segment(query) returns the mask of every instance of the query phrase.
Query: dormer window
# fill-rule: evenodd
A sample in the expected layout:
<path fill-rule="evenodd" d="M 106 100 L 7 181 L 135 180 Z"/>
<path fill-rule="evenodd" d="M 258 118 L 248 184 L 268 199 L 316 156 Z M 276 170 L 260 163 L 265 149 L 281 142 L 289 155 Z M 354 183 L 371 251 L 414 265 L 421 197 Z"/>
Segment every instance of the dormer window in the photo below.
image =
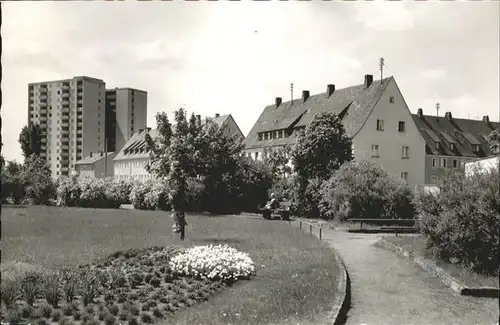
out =
<path fill-rule="evenodd" d="M 266 131 L 264 134 L 264 140 L 268 140 L 268 134 Z"/>
<path fill-rule="evenodd" d="M 480 148 L 480 146 L 478 145 L 474 145 L 473 148 L 475 152 L 479 152 Z"/>
<path fill-rule="evenodd" d="M 450 143 L 450 150 L 453 151 L 455 150 L 455 144 L 454 143 Z"/>
<path fill-rule="evenodd" d="M 261 141 L 263 140 L 263 134 L 262 133 L 258 133 L 258 140 Z"/>
<path fill-rule="evenodd" d="M 440 149 L 440 144 L 441 143 L 437 142 L 435 144 L 435 149 L 438 150 Z"/>

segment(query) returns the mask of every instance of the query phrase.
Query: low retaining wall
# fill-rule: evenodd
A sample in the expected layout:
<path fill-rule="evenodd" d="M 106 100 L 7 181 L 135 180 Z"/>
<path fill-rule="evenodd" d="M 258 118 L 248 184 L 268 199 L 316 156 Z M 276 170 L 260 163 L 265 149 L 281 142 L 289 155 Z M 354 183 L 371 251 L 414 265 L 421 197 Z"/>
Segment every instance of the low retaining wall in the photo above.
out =
<path fill-rule="evenodd" d="M 455 278 L 448 274 L 445 270 L 438 266 L 432 261 L 419 256 L 416 256 L 401 247 L 389 242 L 383 238 L 375 244 L 376 246 L 390 250 L 401 256 L 405 257 L 413 261 L 424 270 L 440 279 L 444 284 L 448 286 L 454 291 L 462 295 L 480 297 L 484 297 L 499 298 L 499 288 L 489 287 L 468 287 Z"/>

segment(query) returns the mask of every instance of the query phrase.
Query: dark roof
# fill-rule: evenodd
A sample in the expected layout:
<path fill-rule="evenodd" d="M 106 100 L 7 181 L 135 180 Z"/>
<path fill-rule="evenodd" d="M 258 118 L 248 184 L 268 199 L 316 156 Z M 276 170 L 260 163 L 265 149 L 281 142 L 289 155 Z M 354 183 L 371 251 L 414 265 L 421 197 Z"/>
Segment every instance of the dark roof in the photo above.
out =
<path fill-rule="evenodd" d="M 500 129 L 500 123 L 496 122 L 486 122 L 482 120 L 475 120 L 454 118 L 440 117 L 425 115 L 421 117 L 417 114 L 412 114 L 414 120 L 426 142 L 426 153 L 433 155 L 458 156 L 469 157 L 485 157 L 493 155 L 486 139 L 489 134 L 495 129 Z M 473 145 L 480 145 L 480 150 L 478 153 L 474 152 Z M 455 150 L 451 150 L 450 143 L 454 144 Z M 440 142 L 439 149 L 436 149 L 436 142 Z"/>
<path fill-rule="evenodd" d="M 75 165 L 92 164 L 102 159 L 105 159 L 104 153 L 103 152 L 101 157 L 101 153 L 92 153 L 92 157 L 90 156 L 84 157 L 76 162 Z M 115 154 L 114 152 L 108 152 L 107 155 L 107 157 L 113 159 Z"/>
<path fill-rule="evenodd" d="M 362 84 L 341 89 L 336 89 L 329 98 L 327 92 L 310 96 L 304 103 L 301 97 L 292 101 L 284 102 L 277 107 L 273 104 L 266 107 L 247 136 L 244 142 L 247 149 L 258 148 L 288 144 L 292 144 L 296 142 L 296 135 L 292 134 L 290 137 L 268 140 L 258 140 L 258 133 L 263 132 L 284 129 L 294 129 L 298 127 L 305 127 L 311 122 L 315 114 L 325 112 L 334 112 L 339 115 L 344 112 L 348 113 L 343 116 L 343 123 L 347 133 L 351 137 L 355 136 L 359 131 L 367 119 L 378 100 L 393 77 L 389 77 L 382 80 L 374 80 L 368 89 Z"/>
<path fill-rule="evenodd" d="M 146 140 L 145 136 L 146 132 L 141 129 L 133 134 L 131 138 L 127 142 L 117 155 L 114 160 L 114 161 L 126 159 L 149 158 L 149 154 L 146 150 Z M 207 118 L 212 120 L 216 124 L 222 127 L 228 118 L 231 117 L 229 113 L 228 115 L 222 115 L 216 118 L 208 117 Z M 157 136 L 157 130 L 155 129 L 149 131 L 149 133 L 153 139 Z M 206 119 L 201 120 L 203 126 L 206 123 Z M 175 128 L 175 124 L 173 127 Z"/>
<path fill-rule="evenodd" d="M 133 134 L 131 138 L 127 142 L 117 155 L 114 160 L 115 161 L 126 159 L 137 158 L 148 158 L 149 154 L 146 150 L 146 133 L 144 129 L 141 129 Z M 157 135 L 157 129 L 148 131 L 152 138 L 155 138 Z"/>

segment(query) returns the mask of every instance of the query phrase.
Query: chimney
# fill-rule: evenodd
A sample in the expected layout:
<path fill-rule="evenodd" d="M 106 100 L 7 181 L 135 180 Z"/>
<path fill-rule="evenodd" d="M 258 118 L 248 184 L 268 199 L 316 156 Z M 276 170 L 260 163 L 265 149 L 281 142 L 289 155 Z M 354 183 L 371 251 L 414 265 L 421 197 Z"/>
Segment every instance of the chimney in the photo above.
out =
<path fill-rule="evenodd" d="M 422 108 L 419 108 L 417 111 L 417 116 L 418 114 L 419 118 L 423 118 L 423 112 Z"/>
<path fill-rule="evenodd" d="M 218 113 L 217 113 L 215 114 L 215 118 L 217 118 L 221 115 Z"/>
<path fill-rule="evenodd" d="M 280 97 L 276 97 L 275 101 L 276 107 L 279 107 L 280 106 L 282 102 L 282 98 Z"/>
<path fill-rule="evenodd" d="M 100 156 L 103 157 L 103 151 L 100 151 Z"/>
<path fill-rule="evenodd" d="M 149 133 L 151 131 L 151 127 L 146 127 L 145 129 L 146 133 Z"/>
<path fill-rule="evenodd" d="M 369 86 L 372 84 L 373 80 L 373 76 L 374 75 L 366 74 L 364 78 L 364 84 L 365 88 L 371 87 Z"/>
<path fill-rule="evenodd" d="M 302 96 L 303 102 L 306 102 L 309 97 L 309 93 L 310 94 L 308 90 L 303 90 L 302 92 Z"/>
<path fill-rule="evenodd" d="M 483 121 L 484 123 L 489 124 L 490 123 L 489 118 L 489 116 L 487 115 L 485 116 L 483 116 Z"/>
<path fill-rule="evenodd" d="M 335 85 L 333 84 L 328 84 L 327 87 L 327 97 L 329 97 L 334 93 L 335 89 Z"/>
<path fill-rule="evenodd" d="M 199 125 L 201 125 L 201 115 L 196 115 L 197 123 Z"/>
<path fill-rule="evenodd" d="M 92 157 L 92 152 L 90 152 L 90 157 Z"/>
<path fill-rule="evenodd" d="M 450 121 L 452 120 L 452 116 L 451 112 L 446 112 L 445 114 L 445 118 Z"/>

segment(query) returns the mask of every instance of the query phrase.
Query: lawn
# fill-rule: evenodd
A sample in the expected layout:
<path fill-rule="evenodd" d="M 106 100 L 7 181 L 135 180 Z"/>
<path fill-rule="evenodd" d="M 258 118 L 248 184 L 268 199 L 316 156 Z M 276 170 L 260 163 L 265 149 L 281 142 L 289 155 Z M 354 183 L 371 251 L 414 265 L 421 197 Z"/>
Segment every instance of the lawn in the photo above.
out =
<path fill-rule="evenodd" d="M 431 250 L 427 249 L 425 238 L 421 234 L 416 236 L 389 236 L 385 237 L 385 240 L 410 252 L 416 256 L 424 257 L 434 262 L 445 271 L 453 277 L 457 279 L 465 285 L 471 287 L 481 287 L 479 286 L 496 287 L 500 286 L 498 277 L 481 275 L 466 269 L 460 266 L 443 261 L 436 257 Z"/>
<path fill-rule="evenodd" d="M 325 316 L 331 306 L 336 290 L 335 285 L 339 270 L 332 252 L 327 245 L 285 222 L 229 216 L 207 216 L 187 215 L 186 240 L 182 243 L 172 231 L 171 217 L 166 212 L 126 210 L 112 210 L 42 207 L 9 208 L 4 206 L 2 210 L 2 275 L 8 276 L 9 270 L 32 268 L 58 268 L 62 266 L 86 264 L 116 252 L 134 248 L 145 248 L 157 245 L 178 245 L 188 247 L 195 245 L 226 244 L 249 254 L 255 263 L 256 275 L 253 279 L 238 282 L 215 292 L 207 301 L 182 309 L 167 317 L 156 320 L 158 324 L 298 324 L 316 324 Z"/>

